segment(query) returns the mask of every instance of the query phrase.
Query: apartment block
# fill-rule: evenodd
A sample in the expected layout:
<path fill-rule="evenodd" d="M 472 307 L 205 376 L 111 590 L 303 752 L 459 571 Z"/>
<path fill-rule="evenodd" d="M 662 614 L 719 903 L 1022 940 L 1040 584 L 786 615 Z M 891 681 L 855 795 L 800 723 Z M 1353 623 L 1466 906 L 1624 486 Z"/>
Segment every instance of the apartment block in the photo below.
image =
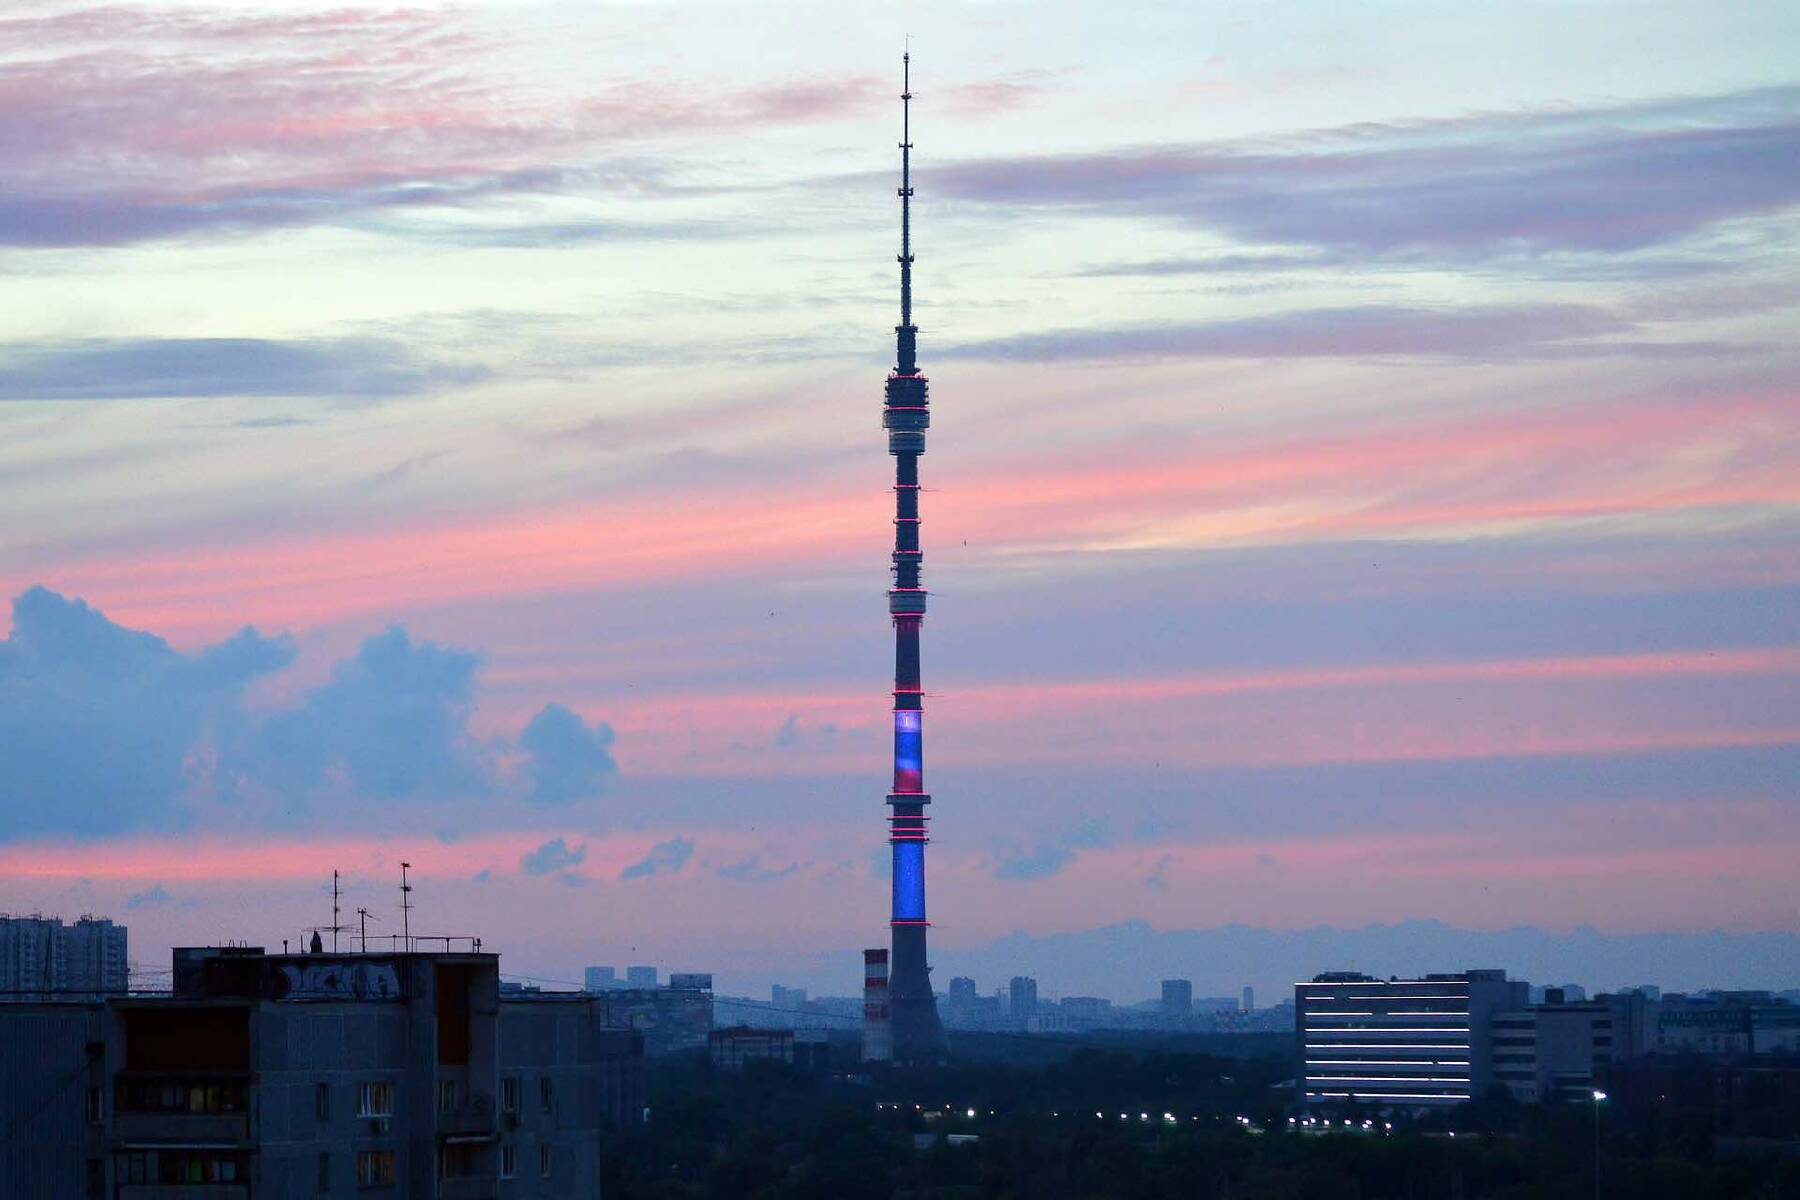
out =
<path fill-rule="evenodd" d="M 476 953 L 268 954 L 254 948 L 177 949 L 171 995 L 0 1006 L 0 1109 L 19 1122 L 22 1136 L 0 1139 L 0 1176 L 15 1195 L 57 1200 L 223 1200 L 330 1195 L 460 1200 L 592 1196 L 598 1187 L 598 1133 L 639 1118 L 643 1104 L 642 1041 L 634 1032 L 607 1028 L 600 1003 L 584 996 L 500 999 L 497 955 Z"/>

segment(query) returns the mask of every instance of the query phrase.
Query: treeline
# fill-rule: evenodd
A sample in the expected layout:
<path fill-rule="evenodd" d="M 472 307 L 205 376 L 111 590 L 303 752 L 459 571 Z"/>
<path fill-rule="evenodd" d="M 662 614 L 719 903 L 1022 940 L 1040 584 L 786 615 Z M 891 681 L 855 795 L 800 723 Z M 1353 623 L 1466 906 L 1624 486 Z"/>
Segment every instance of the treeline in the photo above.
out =
<path fill-rule="evenodd" d="M 716 1073 L 699 1057 L 658 1060 L 650 1078 L 652 1121 L 605 1146 L 606 1200 L 1064 1200 L 1178 1197 L 1213 1200 L 1591 1200 L 1597 1194 L 1621 1200 L 1779 1200 L 1800 1196 L 1800 1155 L 1782 1154 L 1778 1145 L 1728 1148 L 1715 1119 L 1700 1113 L 1516 1105 L 1497 1096 L 1444 1116 L 1385 1130 L 1372 1114 L 1356 1114 L 1358 1132 L 1308 1133 L 1286 1121 L 1292 1094 L 1278 1087 L 1292 1070 L 1286 1059 L 1233 1059 L 1199 1054 L 1079 1050 L 1044 1065 L 967 1061 L 928 1071 L 875 1073 L 862 1082 L 800 1073 L 779 1064 L 756 1064 L 740 1074 Z M 1768 1132 L 1779 1137 L 1789 1116 L 1778 1114 Z"/>

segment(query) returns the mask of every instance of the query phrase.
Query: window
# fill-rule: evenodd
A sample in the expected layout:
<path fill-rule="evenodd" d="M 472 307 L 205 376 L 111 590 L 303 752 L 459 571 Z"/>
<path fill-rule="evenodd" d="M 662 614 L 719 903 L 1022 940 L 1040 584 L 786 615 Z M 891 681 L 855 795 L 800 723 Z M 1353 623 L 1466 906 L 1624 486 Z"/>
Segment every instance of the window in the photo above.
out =
<path fill-rule="evenodd" d="M 328 1152 L 320 1152 L 317 1157 L 317 1191 L 321 1194 L 330 1194 L 330 1156 Z"/>
<path fill-rule="evenodd" d="M 115 1155 L 115 1166 L 116 1182 L 123 1184 L 140 1184 L 157 1182 L 151 1166 L 151 1153 L 143 1151 L 132 1151 Z"/>
<path fill-rule="evenodd" d="M 322 1123 L 328 1122 L 330 1118 L 330 1087 L 328 1083 L 321 1082 L 316 1084 L 315 1091 L 315 1105 L 317 1120 Z M 195 1089 L 201 1093 L 196 1099 L 198 1106 L 193 1108 L 193 1111 L 205 1111 L 204 1089 Z"/>
<path fill-rule="evenodd" d="M 235 1183 L 241 1178 L 242 1163 L 239 1156 L 233 1153 L 207 1150 L 180 1150 L 167 1148 L 155 1151 L 133 1151 L 115 1155 L 116 1182 L 120 1184 L 171 1185 Z M 104 1187 L 104 1171 L 100 1159 L 91 1159 L 89 1168 L 91 1181 L 96 1173 L 100 1176 L 99 1183 Z"/>
<path fill-rule="evenodd" d="M 519 1109 L 519 1081 L 517 1077 L 506 1077 L 501 1080 L 501 1106 L 503 1111 L 509 1113 L 517 1113 Z"/>
<path fill-rule="evenodd" d="M 379 1117 L 392 1116 L 394 1109 L 394 1087 L 393 1083 L 377 1082 L 366 1082 L 360 1085 L 358 1116 L 363 1117 Z"/>
<path fill-rule="evenodd" d="M 391 1150 L 359 1151 L 357 1159 L 357 1180 L 360 1187 L 391 1186 L 395 1181 L 395 1153 Z"/>
<path fill-rule="evenodd" d="M 92 1124 L 100 1124 L 103 1119 L 103 1110 L 102 1089 L 97 1086 L 90 1086 L 86 1092 L 86 1120 Z"/>
<path fill-rule="evenodd" d="M 103 1159 L 96 1157 L 89 1157 L 87 1161 L 87 1196 L 92 1200 L 101 1200 L 105 1190 L 105 1172 Z"/>
<path fill-rule="evenodd" d="M 117 1080 L 114 1099 L 116 1112 L 133 1112 L 235 1113 L 243 1111 L 246 1104 L 245 1085 L 242 1081 L 202 1084 L 129 1081 Z"/>
<path fill-rule="evenodd" d="M 438 1107 L 440 1112 L 447 1113 L 454 1111 L 457 1106 L 457 1088 L 455 1080 L 440 1080 L 438 1090 Z"/>
<path fill-rule="evenodd" d="M 516 1147 L 509 1144 L 502 1147 L 501 1154 L 500 1177 L 504 1179 L 513 1178 L 516 1172 Z"/>
<path fill-rule="evenodd" d="M 548 1075 L 540 1079 L 540 1096 L 542 1108 L 547 1112 L 553 1110 L 553 1081 Z"/>
<path fill-rule="evenodd" d="M 540 1149 L 540 1176 L 547 1178 L 552 1175 L 552 1147 L 548 1144 L 541 1144 Z"/>

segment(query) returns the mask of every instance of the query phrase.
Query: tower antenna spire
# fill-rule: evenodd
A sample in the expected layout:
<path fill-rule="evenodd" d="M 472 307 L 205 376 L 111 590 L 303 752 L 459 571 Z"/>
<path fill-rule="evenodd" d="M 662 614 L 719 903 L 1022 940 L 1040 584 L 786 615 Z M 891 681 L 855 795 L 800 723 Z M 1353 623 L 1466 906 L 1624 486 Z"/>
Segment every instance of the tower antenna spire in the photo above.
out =
<path fill-rule="evenodd" d="M 902 151 L 902 179 L 898 194 L 902 202 L 902 241 L 899 261 L 901 272 L 901 321 L 897 329 L 897 372 L 903 375 L 912 375 L 917 371 L 916 346 L 917 329 L 912 320 L 912 270 L 913 258 L 910 236 L 910 203 L 913 193 L 910 178 L 910 99 L 910 49 L 903 52 L 903 132 L 899 147 Z"/>

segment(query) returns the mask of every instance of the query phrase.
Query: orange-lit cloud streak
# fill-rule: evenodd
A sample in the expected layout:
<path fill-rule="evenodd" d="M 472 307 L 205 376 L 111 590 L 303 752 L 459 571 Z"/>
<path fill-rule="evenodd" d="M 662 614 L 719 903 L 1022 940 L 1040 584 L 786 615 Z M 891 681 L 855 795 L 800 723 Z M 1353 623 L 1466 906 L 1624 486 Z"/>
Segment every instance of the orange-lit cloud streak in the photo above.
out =
<path fill-rule="evenodd" d="M 1089 466 L 1000 463 L 946 483 L 926 517 L 933 528 L 999 554 L 1043 548 L 1179 548 L 1406 536 L 1441 537 L 1597 516 L 1800 505 L 1800 488 L 1778 448 L 1800 440 L 1791 407 L 1773 399 L 1478 420 L 1369 434 L 1324 436 L 1230 450 L 1193 441 Z M 689 488 L 678 497 L 644 493 L 609 502 L 505 514 L 483 520 L 205 546 L 157 555 L 57 562 L 15 570 L 11 587 L 41 581 L 98 602 L 130 623 L 195 636 L 242 624 L 305 626 L 470 600 L 644 587 L 672 581 L 752 575 L 837 573 L 876 543 L 886 518 L 878 487 L 852 489 L 836 475 L 802 480 L 748 505 L 740 487 Z"/>
<path fill-rule="evenodd" d="M 1156 758 L 1173 766 L 1357 763 L 1632 753 L 1800 744 L 1800 726 L 1740 724 L 1730 718 L 1676 710 L 1647 714 L 1621 706 L 1617 685 L 1652 687 L 1707 680 L 1800 679 L 1800 648 L 1779 648 L 1198 673 L 1169 677 L 946 685 L 928 724 L 933 763 L 949 767 L 1020 759 L 1102 762 Z M 882 697 L 848 689 L 673 693 L 636 699 L 610 695 L 601 711 L 621 735 L 627 770 L 646 775 L 729 775 L 863 769 L 871 759 L 886 718 Z M 870 740 L 798 756 L 775 754 L 768 737 L 790 716 Z"/>

